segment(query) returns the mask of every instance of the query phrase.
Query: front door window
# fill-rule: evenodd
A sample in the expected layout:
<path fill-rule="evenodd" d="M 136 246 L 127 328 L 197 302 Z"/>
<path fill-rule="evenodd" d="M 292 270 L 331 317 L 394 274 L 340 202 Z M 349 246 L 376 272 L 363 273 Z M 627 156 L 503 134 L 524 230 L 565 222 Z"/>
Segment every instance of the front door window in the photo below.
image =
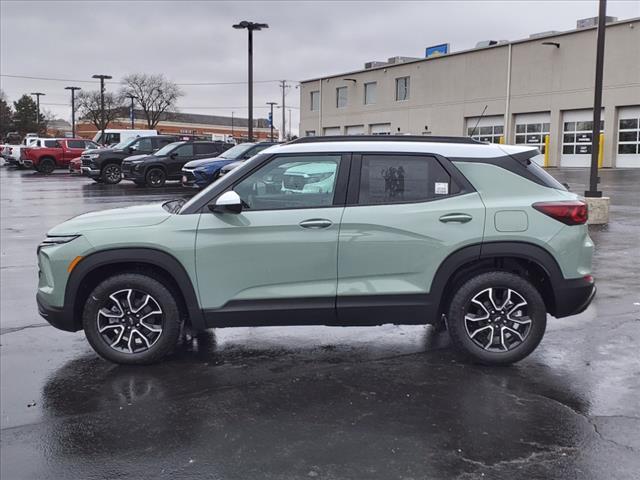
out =
<path fill-rule="evenodd" d="M 245 210 L 273 210 L 306 208 L 329 207 L 333 205 L 336 182 L 341 155 L 332 155 L 296 156 L 279 157 L 274 159 L 238 183 L 234 188 L 243 201 Z"/>

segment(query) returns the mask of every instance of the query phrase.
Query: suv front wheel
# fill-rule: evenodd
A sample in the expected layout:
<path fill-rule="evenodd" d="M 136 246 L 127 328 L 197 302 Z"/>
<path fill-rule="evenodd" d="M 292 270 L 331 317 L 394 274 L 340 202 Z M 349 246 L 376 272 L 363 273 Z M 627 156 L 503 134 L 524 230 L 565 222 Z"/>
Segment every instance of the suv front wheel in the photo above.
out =
<path fill-rule="evenodd" d="M 126 273 L 116 275 L 103 281 L 88 296 L 83 313 L 83 327 L 88 340 L 96 352 L 110 361 L 123 364 L 147 364 L 157 362 L 172 351 L 177 343 L 181 328 L 180 314 L 175 297 L 164 285 L 154 278 L 142 274 Z"/>
<path fill-rule="evenodd" d="M 101 174 L 101 178 L 104 183 L 109 184 L 118 184 L 121 180 L 121 166 L 115 163 L 109 163 L 103 167 Z"/>
<path fill-rule="evenodd" d="M 480 363 L 491 365 L 502 365 L 514 363 L 528 356 L 539 344 L 544 334 L 546 326 L 546 309 L 545 304 L 538 290 L 527 280 L 517 275 L 501 271 L 494 271 L 480 274 L 470 279 L 459 288 L 451 300 L 447 317 L 447 324 L 454 346 L 463 353 Z"/>

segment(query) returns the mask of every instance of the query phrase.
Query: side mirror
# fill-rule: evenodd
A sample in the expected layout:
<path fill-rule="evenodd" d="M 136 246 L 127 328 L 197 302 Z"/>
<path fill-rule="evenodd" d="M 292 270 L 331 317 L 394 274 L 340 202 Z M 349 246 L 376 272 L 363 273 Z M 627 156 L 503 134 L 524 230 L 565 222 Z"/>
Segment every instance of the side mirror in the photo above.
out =
<path fill-rule="evenodd" d="M 128 147 L 129 154 L 130 153 L 131 153 L 137 150 L 137 147 L 135 146 L 132 146 Z"/>
<path fill-rule="evenodd" d="M 241 213 L 242 209 L 242 201 L 238 194 L 235 191 L 231 190 L 226 192 L 221 195 L 216 199 L 215 204 L 209 204 L 208 207 L 213 213 L 230 213 L 237 214 Z"/>
<path fill-rule="evenodd" d="M 177 152 L 174 152 L 170 154 L 170 158 L 174 159 L 175 158 L 179 155 L 178 154 Z"/>

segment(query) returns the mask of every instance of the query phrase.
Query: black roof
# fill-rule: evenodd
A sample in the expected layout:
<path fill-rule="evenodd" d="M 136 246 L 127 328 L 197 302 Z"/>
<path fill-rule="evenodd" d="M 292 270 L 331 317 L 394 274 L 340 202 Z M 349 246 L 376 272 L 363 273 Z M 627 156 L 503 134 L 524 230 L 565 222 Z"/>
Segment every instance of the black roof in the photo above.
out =
<path fill-rule="evenodd" d="M 343 135 L 339 136 L 314 136 L 302 137 L 288 142 L 289 144 L 312 143 L 339 142 L 397 142 L 414 142 L 437 143 L 481 144 L 485 143 L 469 137 L 443 136 L 429 136 L 407 135 Z"/>

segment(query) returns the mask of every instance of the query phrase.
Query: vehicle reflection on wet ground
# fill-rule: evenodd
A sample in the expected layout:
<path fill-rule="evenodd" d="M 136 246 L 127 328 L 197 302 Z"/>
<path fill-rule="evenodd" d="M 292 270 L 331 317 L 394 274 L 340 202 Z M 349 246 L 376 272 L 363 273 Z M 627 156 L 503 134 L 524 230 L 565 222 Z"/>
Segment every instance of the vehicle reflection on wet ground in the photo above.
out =
<path fill-rule="evenodd" d="M 594 304 L 582 315 L 560 320 L 551 319 L 543 343 L 529 358 L 509 368 L 488 368 L 466 363 L 450 350 L 446 335 L 436 335 L 430 327 L 386 325 L 372 328 L 288 327 L 222 329 L 184 338 L 176 352 L 164 363 L 147 367 L 120 367 L 96 358 L 81 333 L 71 334 L 52 329 L 37 314 L 34 298 L 36 278 L 35 247 L 49 227 L 81 212 L 151 202 L 193 194 L 175 185 L 157 191 L 125 184 L 106 186 L 58 172 L 48 177 L 1 167 L 0 172 L 2 204 L 2 290 L 0 351 L 2 444 L 0 461 L 2 478 L 306 478 L 515 478 L 636 479 L 640 468 L 640 310 L 640 243 L 640 171 L 602 171 L 603 190 L 612 196 L 612 221 L 607 227 L 590 227 L 597 249 L 594 268 L 599 290 Z M 551 172 L 580 193 L 589 174 L 579 169 Z"/>

